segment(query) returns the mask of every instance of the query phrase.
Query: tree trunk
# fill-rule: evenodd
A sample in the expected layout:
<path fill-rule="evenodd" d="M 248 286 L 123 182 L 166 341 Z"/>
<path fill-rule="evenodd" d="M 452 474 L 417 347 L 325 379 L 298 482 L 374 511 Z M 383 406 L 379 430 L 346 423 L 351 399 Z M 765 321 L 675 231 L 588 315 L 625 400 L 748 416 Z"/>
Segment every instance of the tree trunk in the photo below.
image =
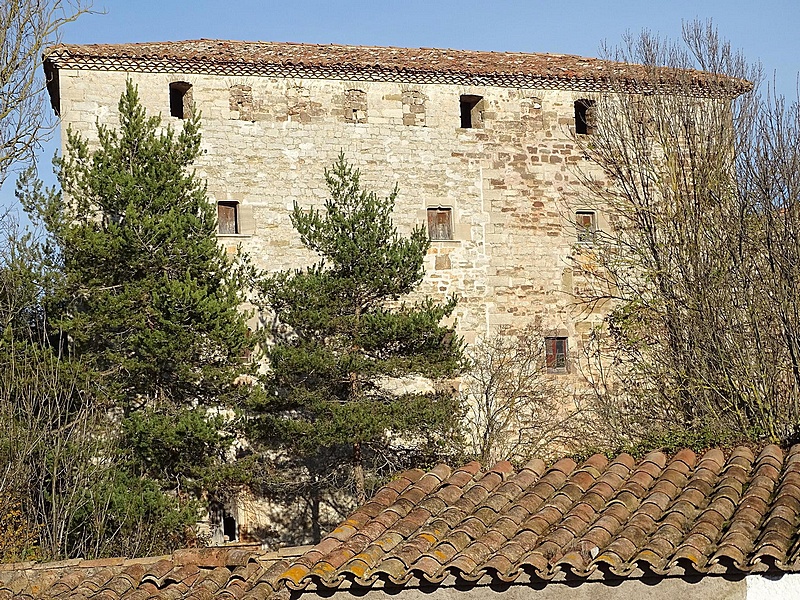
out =
<path fill-rule="evenodd" d="M 312 486 L 311 495 L 311 513 L 312 539 L 314 544 L 318 544 L 321 540 L 320 510 L 321 496 L 320 487 L 316 475 L 315 480 Z"/>
<path fill-rule="evenodd" d="M 356 498 L 357 503 L 359 506 L 364 504 L 366 500 L 365 479 L 361 443 L 357 442 L 353 444 L 353 477 L 355 482 Z"/>

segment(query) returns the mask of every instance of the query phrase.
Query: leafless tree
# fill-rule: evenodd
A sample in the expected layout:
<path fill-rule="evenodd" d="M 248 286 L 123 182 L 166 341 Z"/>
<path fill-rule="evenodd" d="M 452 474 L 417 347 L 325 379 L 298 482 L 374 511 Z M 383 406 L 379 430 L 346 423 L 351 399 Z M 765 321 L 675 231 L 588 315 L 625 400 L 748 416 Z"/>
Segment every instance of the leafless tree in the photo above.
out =
<path fill-rule="evenodd" d="M 684 26 L 683 44 L 673 44 L 645 32 L 611 53 L 613 59 L 640 64 L 637 82 L 622 78 L 611 82 L 612 92 L 597 98 L 595 134 L 577 138 L 593 161 L 580 175 L 587 193 L 608 216 L 612 230 L 598 234 L 590 257 L 576 253 L 575 266 L 591 273 L 595 285 L 585 293 L 584 301 L 614 300 L 605 332 L 598 334 L 593 371 L 603 409 L 614 416 L 618 432 L 633 433 L 624 423 L 635 423 L 640 433 L 675 430 L 712 437 L 788 441 L 800 425 L 800 294 L 800 136 L 798 106 L 759 92 L 761 72 L 720 39 L 712 25 L 694 22 Z M 619 375 L 615 382 L 607 377 L 611 368 Z"/>
<path fill-rule="evenodd" d="M 35 150 L 49 130 L 45 116 L 45 90 L 46 84 L 41 68 L 43 51 L 48 45 L 57 41 L 59 29 L 65 24 L 74 20 L 91 8 L 91 0 L 4 0 L 0 5 L 0 184 L 1 187 L 13 165 L 17 163 L 24 165 L 33 159 Z"/>
<path fill-rule="evenodd" d="M 44 246 L 27 234 L 20 233 L 11 215 L 0 216 L 0 519 L 16 535 L 0 535 L 0 559 L 49 558 L 96 554 L 91 546 L 99 537 L 77 532 L 85 527 L 85 515 L 96 510 L 98 520 L 106 517 L 93 495 L 93 488 L 108 474 L 112 456 L 113 432 L 107 411 L 97 403 L 88 371 L 78 363 L 59 356 L 60 344 L 45 342 L 45 311 L 42 301 L 52 275 L 46 266 Z"/>
<path fill-rule="evenodd" d="M 539 457 L 565 453 L 584 445 L 576 429 L 580 421 L 576 409 L 570 407 L 571 395 L 556 374 L 547 374 L 543 333 L 535 327 L 529 327 L 511 334 L 497 334 L 479 341 L 468 349 L 470 368 L 463 378 L 461 388 L 467 408 L 465 433 L 472 452 L 486 466 L 501 460 L 524 460 L 535 455 Z"/>

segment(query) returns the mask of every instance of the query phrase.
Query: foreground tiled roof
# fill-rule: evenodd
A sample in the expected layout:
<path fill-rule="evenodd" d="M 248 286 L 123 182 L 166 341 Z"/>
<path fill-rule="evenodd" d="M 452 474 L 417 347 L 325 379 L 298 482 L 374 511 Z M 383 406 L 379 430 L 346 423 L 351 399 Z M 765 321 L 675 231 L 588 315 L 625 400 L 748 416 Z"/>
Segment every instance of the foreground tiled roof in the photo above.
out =
<path fill-rule="evenodd" d="M 265 553 L 253 548 L 229 546 L 227 547 L 183 550 L 169 556 L 133 559 L 72 560 L 41 564 L 21 563 L 0 566 L 0 600 L 59 599 L 88 598 L 108 600 L 144 600 L 148 598 L 168 598 L 172 599 L 193 598 L 273 598 L 272 587 L 257 584 L 259 579 L 269 567 L 277 563 L 281 553 Z"/>
<path fill-rule="evenodd" d="M 43 564 L 21 563 L 6 565 L 0 564 L 0 600 L 32 600 L 42 598 L 54 599 L 143 600 L 149 598 L 192 599 L 223 598 L 230 600 L 245 598 L 261 600 L 285 597 L 280 592 L 275 593 L 271 585 L 260 581 L 269 568 L 299 554 L 304 548 L 290 548 L 277 552 L 264 552 L 254 545 L 181 550 L 169 556 L 130 559 L 118 558 L 95 560 L 69 560 Z"/>
<path fill-rule="evenodd" d="M 446 83 L 466 85 L 492 85 L 554 89 L 603 90 L 623 86 L 646 92 L 655 78 L 663 84 L 680 79 L 683 85 L 688 83 L 706 95 L 725 95 L 741 93 L 750 86 L 747 82 L 718 77 L 699 71 L 660 70 L 655 74 L 641 66 L 570 55 L 472 51 L 444 49 L 380 47 L 263 42 L 250 42 L 200 39 L 188 41 L 123 44 L 55 45 L 46 52 L 48 67 L 78 69 L 197 73 L 223 75 L 301 77 L 422 83 Z"/>
<path fill-rule="evenodd" d="M 290 590 L 318 591 L 322 596 L 345 586 L 404 586 L 421 580 L 435 584 L 448 580 L 484 583 L 632 577 L 643 575 L 727 574 L 732 575 L 769 570 L 800 572 L 800 445 L 785 453 L 771 445 L 755 456 L 749 448 L 738 447 L 727 456 L 715 449 L 698 456 L 686 449 L 670 457 L 657 451 L 638 461 L 625 453 L 611 460 L 597 454 L 580 465 L 566 458 L 549 467 L 537 459 L 515 472 L 509 463 L 499 463 L 486 473 L 476 462 L 455 470 L 443 465 L 430 472 L 410 471 L 394 480 L 317 545 L 295 558 L 237 548 L 188 550 L 157 559 L 77 561 L 47 565 L 0 566 L 0 599 L 37 597 L 126 599 L 165 598 L 285 598 Z"/>
<path fill-rule="evenodd" d="M 637 462 L 625 453 L 610 461 L 598 454 L 579 465 L 566 458 L 549 467 L 536 459 L 515 473 L 509 463 L 500 463 L 485 473 L 476 462 L 454 471 L 443 465 L 426 474 L 414 470 L 393 481 L 319 544 L 292 564 L 275 564 L 270 574 L 287 569 L 272 581 L 295 588 L 314 587 L 335 588 L 348 580 L 366 586 L 385 581 L 400 585 L 416 578 L 435 583 L 451 577 L 461 580 L 547 580 L 566 575 L 579 578 L 598 576 L 626 577 L 635 571 L 659 574 L 747 572 L 770 569 L 798 571 L 800 547 L 800 446 L 793 447 L 786 457 L 773 445 L 755 457 L 749 448 L 739 447 L 726 459 L 720 450 L 711 450 L 699 457 L 687 449 L 670 458 L 658 451 Z"/>

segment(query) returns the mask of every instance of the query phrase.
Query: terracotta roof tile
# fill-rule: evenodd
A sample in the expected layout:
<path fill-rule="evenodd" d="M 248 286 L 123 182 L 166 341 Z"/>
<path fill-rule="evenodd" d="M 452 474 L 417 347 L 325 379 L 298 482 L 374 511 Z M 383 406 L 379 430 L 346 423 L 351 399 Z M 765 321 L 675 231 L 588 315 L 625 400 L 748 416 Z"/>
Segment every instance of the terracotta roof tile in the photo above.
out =
<path fill-rule="evenodd" d="M 391 528 L 403 534 L 403 540 L 384 546 L 372 545 L 364 562 L 374 573 L 390 573 L 393 580 L 407 580 L 411 575 L 438 582 L 448 572 L 470 581 L 487 575 L 509 582 L 530 568 L 535 576 L 548 580 L 561 568 L 586 577 L 604 563 L 614 573 L 627 574 L 643 563 L 660 574 L 687 567 L 704 573 L 711 568 L 750 570 L 760 557 L 770 557 L 779 568 L 792 568 L 789 563 L 800 555 L 800 453 L 794 451 L 786 461 L 776 448 L 766 448 L 755 460 L 749 448 L 736 448 L 728 458 L 715 448 L 698 457 L 687 449 L 670 458 L 658 451 L 637 462 L 623 454 L 610 462 L 598 455 L 579 465 L 567 458 L 546 469 L 542 463 L 530 464 L 514 474 L 505 463 L 485 473 L 472 470 L 469 481 L 460 473 L 424 494 L 414 485 L 418 505 L 427 507 L 422 513 L 410 509 Z M 368 572 L 343 566 L 335 573 L 336 580 L 317 579 L 315 585 L 325 587 Z M 433 504 L 424 500 L 432 496 L 447 504 Z"/>
<path fill-rule="evenodd" d="M 0 569 L 0 598 L 89 598 L 95 600 L 143 600 L 151 598 L 240 598 L 257 587 L 259 579 L 267 575 L 271 566 L 279 566 L 272 576 L 285 575 L 289 563 L 268 558 L 252 547 L 229 546 L 221 548 L 196 549 L 179 551 L 170 556 L 130 559 L 73 560 L 53 563 L 5 565 Z"/>
<path fill-rule="evenodd" d="M 417 577 L 435 584 L 452 575 L 467 582 L 488 578 L 511 583 L 523 575 L 548 581 L 564 570 L 577 577 L 628 576 L 639 568 L 663 575 L 685 572 L 743 573 L 767 567 L 800 572 L 800 445 L 783 455 L 777 447 L 766 447 L 756 458 L 748 448 L 735 448 L 728 457 L 716 449 L 697 457 L 687 449 L 670 458 L 659 451 L 637 462 L 623 454 L 610 462 L 597 454 L 580 465 L 567 458 L 548 468 L 540 461 L 533 461 L 515 473 L 506 462 L 484 473 L 474 462 L 457 471 L 441 466 L 426 474 L 416 470 L 398 477 L 320 543 L 293 560 L 276 560 L 247 548 L 191 550 L 145 560 L 75 561 L 45 565 L 20 565 L 16 570 L 0 567 L 0 599 L 33 597 L 45 588 L 50 597 L 122 598 L 279 598 L 285 589 L 322 588 L 332 590 L 344 585 L 373 586 L 383 579 L 400 586 Z"/>
<path fill-rule="evenodd" d="M 662 87 L 681 80 L 704 94 L 721 95 L 737 94 L 749 88 L 749 83 L 717 76 L 699 71 L 666 69 L 649 69 L 642 66 L 570 55 L 472 51 L 446 49 L 379 47 L 214 40 L 201 39 L 185 41 L 126 44 L 56 45 L 46 50 L 47 68 L 200 73 L 234 76 L 271 76 L 336 78 L 350 80 L 384 80 L 415 83 L 446 83 L 466 85 L 491 85 L 569 89 L 607 90 L 611 82 L 641 91 L 652 89 L 652 81 Z"/>

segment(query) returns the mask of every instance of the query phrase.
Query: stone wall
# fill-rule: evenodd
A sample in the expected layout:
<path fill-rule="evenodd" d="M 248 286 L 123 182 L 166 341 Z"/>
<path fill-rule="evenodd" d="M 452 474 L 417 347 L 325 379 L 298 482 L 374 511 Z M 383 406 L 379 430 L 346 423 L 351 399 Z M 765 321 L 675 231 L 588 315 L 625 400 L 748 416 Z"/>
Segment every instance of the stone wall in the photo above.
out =
<path fill-rule="evenodd" d="M 453 240 L 433 242 L 426 263 L 426 278 L 421 292 L 441 297 L 455 292 L 460 298 L 455 318 L 467 342 L 499 329 L 515 329 L 534 322 L 551 335 L 568 336 L 571 360 L 580 352 L 581 338 L 602 315 L 585 311 L 572 300 L 572 291 L 582 283 L 573 276 L 568 259 L 577 241 L 574 212 L 584 208 L 585 195 L 575 175 L 577 169 L 591 168 L 591 163 L 574 142 L 574 103 L 587 92 L 428 84 L 151 73 L 102 72 L 61 69 L 60 74 L 60 108 L 64 124 L 95 140 L 95 122 L 117 125 L 117 104 L 128 76 L 138 85 L 141 100 L 150 114 L 161 114 L 164 123 L 180 126 L 180 119 L 170 116 L 169 83 L 179 81 L 191 84 L 192 99 L 202 114 L 203 155 L 197 164 L 198 175 L 207 180 L 210 200 L 239 202 L 240 234 L 220 237 L 230 248 L 239 244 L 265 269 L 282 269 L 305 265 L 314 259 L 302 246 L 288 219 L 294 202 L 302 206 L 321 206 L 327 194 L 322 171 L 343 151 L 348 161 L 361 169 L 363 183 L 385 196 L 397 182 L 401 186 L 393 219 L 403 233 L 426 223 L 428 208 L 451 209 Z M 482 97 L 472 111 L 472 128 L 461 128 L 461 96 Z M 605 226 L 600 213 L 597 226 Z"/>
<path fill-rule="evenodd" d="M 441 600 L 672 600 L 679 598 L 683 600 L 743 600 L 759 597 L 751 594 L 748 583 L 742 578 L 726 579 L 722 577 L 707 576 L 686 578 L 623 578 L 612 580 L 541 582 L 526 584 L 515 583 L 507 585 L 418 585 L 413 580 L 399 589 L 372 589 L 360 595 L 366 600 L 424 600 L 434 597 Z M 307 589 L 297 594 L 297 598 L 304 600 L 326 597 L 336 600 L 354 597 L 351 589 L 338 589 L 334 593 L 328 592 L 321 594 Z M 792 595 L 773 595 L 775 599 L 787 599 L 796 597 Z M 751 575 L 747 580 L 761 577 Z"/>

